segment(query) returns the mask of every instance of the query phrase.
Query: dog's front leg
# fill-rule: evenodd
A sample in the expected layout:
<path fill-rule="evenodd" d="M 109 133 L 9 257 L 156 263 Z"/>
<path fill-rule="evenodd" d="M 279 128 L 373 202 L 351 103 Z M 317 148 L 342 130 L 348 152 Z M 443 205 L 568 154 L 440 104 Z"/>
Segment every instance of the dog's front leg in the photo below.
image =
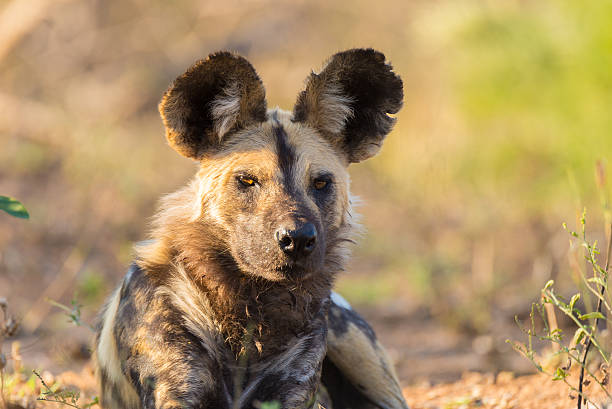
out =
<path fill-rule="evenodd" d="M 126 359 L 124 367 L 126 375 L 138 394 L 143 409 L 206 409 L 213 408 L 230 409 L 233 404 L 220 370 L 212 362 L 208 362 L 209 357 L 198 348 L 192 348 L 190 341 L 179 337 L 176 342 L 182 347 L 169 349 L 167 345 L 158 345 L 158 350 L 152 353 L 140 353 Z"/>
<path fill-rule="evenodd" d="M 134 267 L 121 286 L 111 298 L 104 311 L 96 340 L 96 353 L 101 391 L 101 406 L 105 409 L 159 409 L 190 408 L 197 409 L 214 408 L 227 409 L 232 408 L 232 401 L 221 364 L 223 351 L 218 350 L 218 341 L 213 333 L 191 321 L 173 302 L 172 293 L 155 290 L 148 277 Z"/>

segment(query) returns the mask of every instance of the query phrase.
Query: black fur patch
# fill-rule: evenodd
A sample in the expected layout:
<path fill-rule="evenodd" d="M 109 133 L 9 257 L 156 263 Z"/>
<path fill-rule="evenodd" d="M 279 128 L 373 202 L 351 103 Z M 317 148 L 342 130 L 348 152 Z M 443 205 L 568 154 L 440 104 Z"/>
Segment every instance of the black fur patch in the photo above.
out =
<path fill-rule="evenodd" d="M 364 395 L 363 391 L 351 383 L 345 376 L 327 356 L 323 362 L 321 382 L 325 387 L 331 400 L 333 409 L 373 409 L 380 407 L 374 404 Z"/>
<path fill-rule="evenodd" d="M 384 54 L 372 49 L 353 49 L 338 53 L 331 57 L 324 69 L 318 74 L 312 73 L 308 79 L 305 90 L 301 92 L 294 108 L 294 121 L 307 123 L 316 128 L 346 155 L 349 162 L 358 162 L 368 158 L 377 152 L 386 136 L 392 129 L 395 119 L 387 115 L 396 113 L 402 108 L 403 92 L 403 83 L 399 76 L 394 73 L 391 65 L 386 63 Z M 324 121 L 330 121 L 329 115 L 341 114 L 342 110 L 334 110 L 328 95 L 335 95 L 343 99 L 351 113 L 344 118 L 330 118 L 340 123 L 345 122 L 340 134 L 328 134 Z"/>
<path fill-rule="evenodd" d="M 353 310 L 340 307 L 332 303 L 329 311 L 330 317 L 328 321 L 329 326 L 336 336 L 340 337 L 348 331 L 349 324 L 354 324 L 361 332 L 365 334 L 372 343 L 375 344 L 377 339 L 375 333 L 368 323 L 358 314 Z"/>
<path fill-rule="evenodd" d="M 183 74 L 176 79 L 164 95 L 159 107 L 160 113 L 166 127 L 166 136 L 170 145 L 182 155 L 195 159 L 199 159 L 208 152 L 220 146 L 222 135 L 217 135 L 218 121 L 224 119 L 215 117 L 213 113 L 213 105 L 218 98 L 223 98 L 228 89 L 233 89 L 240 100 L 237 116 L 227 123 L 231 130 L 243 128 L 251 124 L 266 121 L 266 109 L 265 90 L 262 83 L 252 65 L 244 58 L 228 52 L 220 52 L 210 55 L 207 59 L 198 61 Z"/>
<path fill-rule="evenodd" d="M 287 135 L 284 129 L 281 125 L 273 126 L 273 130 L 276 142 L 276 150 L 278 159 L 279 167 L 284 177 L 284 180 L 286 187 L 289 191 L 293 191 L 292 187 L 293 181 L 293 169 L 296 159 L 296 154 L 294 148 L 290 146 L 287 139 Z"/>

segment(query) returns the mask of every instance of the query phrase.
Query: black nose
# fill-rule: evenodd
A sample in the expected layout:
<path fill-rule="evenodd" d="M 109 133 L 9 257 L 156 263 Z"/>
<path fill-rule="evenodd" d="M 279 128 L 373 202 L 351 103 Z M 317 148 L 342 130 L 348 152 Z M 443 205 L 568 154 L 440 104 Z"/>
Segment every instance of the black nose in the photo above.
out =
<path fill-rule="evenodd" d="M 317 232 L 315 226 L 311 223 L 307 223 L 294 230 L 287 230 L 284 228 L 277 230 L 276 235 L 280 248 L 288 255 L 296 260 L 309 255 L 314 249 L 316 245 Z"/>

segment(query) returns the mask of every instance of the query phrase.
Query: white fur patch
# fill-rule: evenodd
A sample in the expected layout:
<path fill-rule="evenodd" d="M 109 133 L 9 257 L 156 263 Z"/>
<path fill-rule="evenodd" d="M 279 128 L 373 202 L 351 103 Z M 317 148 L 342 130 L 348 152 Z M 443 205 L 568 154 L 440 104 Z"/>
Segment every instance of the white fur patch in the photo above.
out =
<path fill-rule="evenodd" d="M 208 301 L 202 294 L 201 290 L 198 289 L 187 275 L 186 271 L 180 265 L 175 268 L 176 274 L 170 281 L 168 287 L 160 287 L 157 291 L 158 294 L 168 296 L 175 307 L 181 311 L 185 325 L 194 335 L 203 340 L 215 339 L 214 334 L 220 332 L 220 328 L 217 328 L 212 318 L 212 310 Z M 202 344 L 206 349 L 210 349 L 213 344 Z M 220 351 L 209 351 L 217 355 Z"/>
<path fill-rule="evenodd" d="M 338 306 L 348 310 L 352 310 L 352 308 L 349 302 L 339 294 L 337 292 L 333 291 L 331 293 L 331 299 L 334 304 Z"/>
<path fill-rule="evenodd" d="M 112 296 L 105 314 L 103 322 L 103 327 L 100 336 L 99 344 L 97 345 L 96 358 L 98 366 L 105 371 L 110 381 L 116 385 L 121 394 L 121 396 L 130 407 L 138 407 L 139 398 L 135 390 L 125 377 L 121 369 L 113 330 L 115 323 L 115 318 L 119 304 L 121 287 L 119 287 Z M 112 404 L 112 402 L 107 402 L 107 404 Z"/>
<path fill-rule="evenodd" d="M 353 116 L 353 112 L 350 105 L 353 101 L 352 99 L 343 95 L 340 86 L 334 85 L 330 85 L 320 94 L 319 105 L 323 111 L 320 113 L 321 119 L 319 125 L 326 131 L 332 134 L 338 134 L 343 132 L 347 119 Z"/>
<path fill-rule="evenodd" d="M 221 213 L 214 200 L 206 200 L 210 193 L 215 191 L 215 187 L 219 182 L 218 178 L 208 177 L 199 178 L 197 186 L 197 200 L 194 201 L 192 205 L 194 211 L 190 221 L 195 222 L 202 216 L 205 209 L 208 215 L 208 216 L 216 222 L 220 224 L 222 223 Z M 207 201 L 206 205 L 204 205 L 203 201 Z"/>
<path fill-rule="evenodd" d="M 240 112 L 240 108 L 241 94 L 240 89 L 236 83 L 235 83 L 223 90 L 223 92 L 212 102 L 212 112 L 215 129 L 220 140 L 229 130 L 230 130 L 235 123 Z"/>
<path fill-rule="evenodd" d="M 115 318 L 120 298 L 120 288 L 118 288 L 112 296 L 111 300 L 105 313 L 102 330 L 99 343 L 97 349 L 97 359 L 100 367 L 105 369 L 109 377 L 113 382 L 117 383 L 121 382 L 123 378 L 123 374 L 119 365 L 119 361 L 116 350 L 115 340 L 113 334 L 113 330 Z"/>

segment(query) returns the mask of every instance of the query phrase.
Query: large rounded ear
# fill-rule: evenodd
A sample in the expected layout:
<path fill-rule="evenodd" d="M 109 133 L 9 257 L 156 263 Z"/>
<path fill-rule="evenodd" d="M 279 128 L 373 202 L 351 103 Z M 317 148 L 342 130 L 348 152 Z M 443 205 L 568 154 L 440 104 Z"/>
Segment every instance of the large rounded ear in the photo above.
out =
<path fill-rule="evenodd" d="M 395 119 L 387 115 L 397 113 L 402 106 L 403 94 L 403 84 L 399 76 L 394 73 L 390 64 L 386 63 L 384 54 L 372 49 L 353 49 L 333 55 L 319 74 L 312 72 L 306 81 L 306 87 L 299 95 L 293 113 L 294 122 L 302 122 L 316 129 L 346 156 L 349 162 L 359 162 L 375 155 L 379 150 L 385 137 L 392 129 Z"/>
<path fill-rule="evenodd" d="M 174 81 L 164 95 L 159 105 L 159 110 L 166 128 L 166 136 L 169 144 L 182 155 L 195 159 L 200 159 L 208 153 L 218 149 L 226 136 L 230 133 L 255 123 L 266 121 L 266 109 L 265 90 L 262 83 L 252 65 L 244 58 L 228 52 L 218 52 L 196 63 Z"/>

